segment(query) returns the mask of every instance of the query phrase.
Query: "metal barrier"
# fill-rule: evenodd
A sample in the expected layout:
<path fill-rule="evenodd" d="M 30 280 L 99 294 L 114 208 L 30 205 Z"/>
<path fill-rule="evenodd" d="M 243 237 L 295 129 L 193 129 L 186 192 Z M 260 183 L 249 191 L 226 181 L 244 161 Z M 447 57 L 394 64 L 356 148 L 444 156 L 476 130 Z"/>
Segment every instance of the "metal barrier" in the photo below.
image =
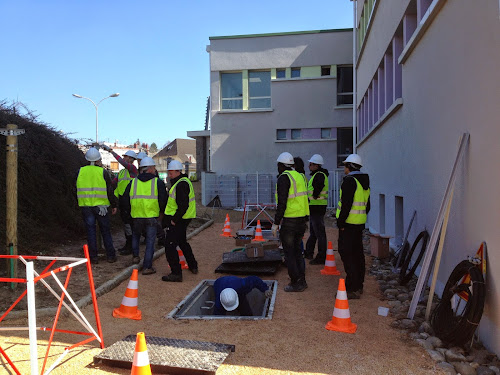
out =
<path fill-rule="evenodd" d="M 246 202 L 256 202 L 269 205 L 276 204 L 275 197 L 276 182 L 277 178 L 275 174 L 267 173 L 242 173 L 220 174 L 213 172 L 202 172 L 201 178 L 202 184 L 202 204 L 205 206 L 218 195 L 223 208 L 234 208 L 243 207 Z M 338 202 L 340 186 L 344 175 L 343 170 L 337 170 L 329 171 L 329 185 L 328 208 L 335 208 Z"/>

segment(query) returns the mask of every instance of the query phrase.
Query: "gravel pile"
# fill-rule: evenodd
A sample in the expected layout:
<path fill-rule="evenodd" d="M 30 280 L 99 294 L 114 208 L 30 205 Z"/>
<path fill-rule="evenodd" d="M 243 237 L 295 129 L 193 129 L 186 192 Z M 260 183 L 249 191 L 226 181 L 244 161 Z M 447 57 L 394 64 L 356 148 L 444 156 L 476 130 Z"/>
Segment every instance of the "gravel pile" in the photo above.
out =
<path fill-rule="evenodd" d="M 399 273 L 394 273 L 392 264 L 387 260 L 374 259 L 369 273 L 376 277 L 382 295 L 382 299 L 387 300 L 390 307 L 390 316 L 395 319 L 390 326 L 407 332 L 410 338 L 414 340 L 426 350 L 431 358 L 436 362 L 436 366 L 451 375 L 459 374 L 464 375 L 500 375 L 500 359 L 494 354 L 485 349 L 478 341 L 466 347 L 449 347 L 435 336 L 432 328 L 429 323 L 425 321 L 425 311 L 429 293 L 428 287 L 424 292 L 425 297 L 417 306 L 413 321 L 406 318 L 417 282 L 415 275 L 409 283 L 403 286 L 399 285 Z M 439 300 L 435 295 L 431 306 L 433 311 Z"/>

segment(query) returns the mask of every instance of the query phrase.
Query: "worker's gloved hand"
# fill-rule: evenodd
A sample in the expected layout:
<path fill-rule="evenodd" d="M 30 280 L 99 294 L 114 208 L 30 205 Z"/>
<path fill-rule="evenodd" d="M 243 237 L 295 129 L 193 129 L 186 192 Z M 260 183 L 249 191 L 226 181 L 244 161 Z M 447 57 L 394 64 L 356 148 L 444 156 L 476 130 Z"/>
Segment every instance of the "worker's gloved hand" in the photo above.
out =
<path fill-rule="evenodd" d="M 277 233 L 279 229 L 279 225 L 275 224 L 273 224 L 271 229 L 273 237 L 277 237 Z"/>
<path fill-rule="evenodd" d="M 113 150 L 108 146 L 104 144 L 102 144 L 101 147 L 103 150 L 110 152 Z"/>
<path fill-rule="evenodd" d="M 266 298 L 268 298 L 272 297 L 273 293 L 271 289 L 269 289 L 264 292 L 266 293 L 264 293 Z"/>
<path fill-rule="evenodd" d="M 99 215 L 102 216 L 106 216 L 108 207 L 106 206 L 101 205 L 96 207 L 100 208 L 99 209 Z"/>

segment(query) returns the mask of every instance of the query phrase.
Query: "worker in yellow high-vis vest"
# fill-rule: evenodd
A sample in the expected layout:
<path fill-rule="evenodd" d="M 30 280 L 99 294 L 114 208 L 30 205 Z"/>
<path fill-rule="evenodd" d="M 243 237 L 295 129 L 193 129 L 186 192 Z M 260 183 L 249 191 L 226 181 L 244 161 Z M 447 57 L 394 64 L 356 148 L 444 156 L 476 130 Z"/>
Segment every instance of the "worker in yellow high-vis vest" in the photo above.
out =
<path fill-rule="evenodd" d="M 139 250 L 139 245 L 141 234 L 145 234 L 146 244 L 142 274 L 147 275 L 157 273 L 152 265 L 154 252 L 154 248 L 157 232 L 157 227 L 163 217 L 163 211 L 166 207 L 167 199 L 166 187 L 163 181 L 157 177 L 155 162 L 151 157 L 144 157 L 139 164 L 139 174 L 126 188 L 123 195 L 123 206 L 130 214 L 132 218 L 132 261 L 137 265 L 140 261 Z"/>
<path fill-rule="evenodd" d="M 309 209 L 307 195 L 307 188 L 305 182 L 304 177 L 292 168 L 294 164 L 293 156 L 287 152 L 280 154 L 277 160 L 278 176 L 276 187 L 276 201 L 277 205 L 272 232 L 273 236 L 276 236 L 279 228 L 279 233 L 291 282 L 283 289 L 287 292 L 300 292 L 306 289 L 307 285 L 305 277 L 305 269 L 303 256 L 300 244 L 306 229 L 306 219 L 309 214 Z"/>
<path fill-rule="evenodd" d="M 305 259 L 312 259 L 309 263 L 313 265 L 324 265 L 326 260 L 327 240 L 324 219 L 328 202 L 329 186 L 328 179 L 329 173 L 326 169 L 322 168 L 324 161 L 322 156 L 318 154 L 314 154 L 309 160 L 310 178 L 308 184 L 308 193 L 310 216 L 310 234 L 306 244 L 305 255 Z M 316 242 L 318 243 L 318 251 L 316 257 L 313 259 Z"/>
<path fill-rule="evenodd" d="M 104 246 L 106 250 L 107 260 L 110 263 L 116 262 L 116 254 L 112 238 L 110 226 L 110 210 L 107 209 L 111 206 L 111 214 L 115 214 L 117 210 L 117 201 L 113 191 L 110 174 L 102 167 L 100 152 L 96 148 L 92 147 L 85 153 L 85 158 L 90 164 L 80 168 L 76 182 L 78 205 L 80 206 L 87 233 L 87 238 L 90 260 L 92 264 L 98 263 L 97 235 L 97 230 L 96 225 L 98 224 L 103 238 Z"/>
<path fill-rule="evenodd" d="M 363 164 L 360 156 L 356 154 L 350 154 L 343 163 L 345 175 L 341 187 L 337 211 L 336 210 L 337 225 L 339 229 L 338 248 L 344 267 L 346 274 L 345 282 L 348 299 L 359 299 L 363 291 L 363 287 L 365 272 L 365 260 L 363 250 L 362 235 L 370 208 L 370 183 L 368 174 L 362 173 L 360 170 Z"/>
<path fill-rule="evenodd" d="M 192 219 L 196 217 L 196 207 L 195 196 L 193 186 L 187 175 L 182 173 L 182 163 L 176 160 L 172 160 L 167 167 L 167 171 L 171 186 L 169 191 L 167 205 L 165 211 L 165 216 L 167 223 L 165 243 L 165 252 L 167 260 L 171 269 L 171 273 L 162 277 L 162 280 L 168 282 L 182 282 L 182 269 L 179 260 L 179 255 L 177 251 L 177 246 L 181 249 L 185 258 L 190 271 L 194 274 L 198 274 L 198 264 L 195 258 L 191 247 L 187 240 L 186 234 L 187 228 Z"/>

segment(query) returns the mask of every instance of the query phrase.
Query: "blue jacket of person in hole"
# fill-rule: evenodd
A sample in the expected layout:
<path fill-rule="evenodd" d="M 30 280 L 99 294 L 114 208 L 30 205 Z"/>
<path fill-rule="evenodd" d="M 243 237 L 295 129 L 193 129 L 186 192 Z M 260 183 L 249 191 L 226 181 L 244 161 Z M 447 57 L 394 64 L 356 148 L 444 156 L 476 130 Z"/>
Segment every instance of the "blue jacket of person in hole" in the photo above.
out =
<path fill-rule="evenodd" d="M 226 315 L 227 311 L 237 310 L 241 316 L 252 316 L 253 314 L 246 295 L 256 288 L 265 294 L 266 298 L 272 297 L 272 291 L 262 279 L 256 276 L 250 276 L 243 278 L 232 276 L 224 276 L 219 278 L 215 281 L 213 286 L 215 298 L 215 302 L 213 315 Z"/>

